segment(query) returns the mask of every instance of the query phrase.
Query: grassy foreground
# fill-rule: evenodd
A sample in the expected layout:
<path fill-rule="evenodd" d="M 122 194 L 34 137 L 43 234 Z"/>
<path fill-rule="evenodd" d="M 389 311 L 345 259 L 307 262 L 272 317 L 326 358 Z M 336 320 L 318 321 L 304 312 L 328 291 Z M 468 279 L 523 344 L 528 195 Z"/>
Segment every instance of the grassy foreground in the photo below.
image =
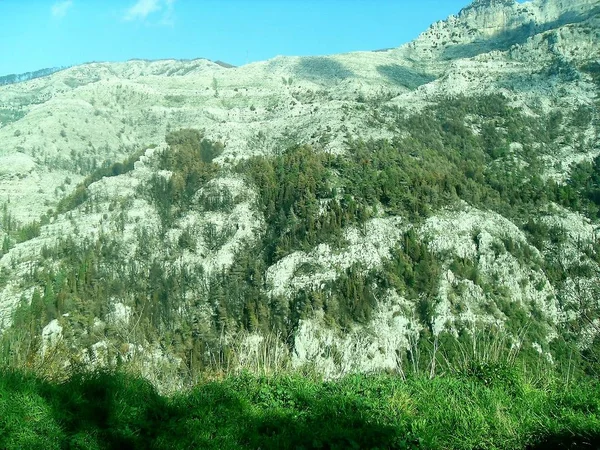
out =
<path fill-rule="evenodd" d="M 367 376 L 361 375 L 349 376 L 337 382 L 316 381 L 296 376 L 264 378 L 244 374 L 219 381 L 202 383 L 192 390 L 172 397 L 160 396 L 148 382 L 122 373 L 99 373 L 75 376 L 63 384 L 51 383 L 20 373 L 3 371 L 0 375 L 0 449 L 101 449 L 105 448 L 218 449 L 248 448 L 255 449 L 345 449 L 349 448 L 440 449 L 600 448 L 600 382 L 590 379 L 567 386 L 558 382 L 530 383 L 518 377 L 505 377 L 491 382 L 487 377 L 467 376 L 401 379 L 390 375 Z"/>

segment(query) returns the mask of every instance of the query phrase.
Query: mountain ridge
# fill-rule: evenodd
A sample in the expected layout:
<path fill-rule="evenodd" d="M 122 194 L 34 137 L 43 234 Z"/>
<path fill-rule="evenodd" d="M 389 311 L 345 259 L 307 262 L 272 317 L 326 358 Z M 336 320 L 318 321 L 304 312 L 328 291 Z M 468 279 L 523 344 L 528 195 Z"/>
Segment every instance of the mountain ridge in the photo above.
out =
<path fill-rule="evenodd" d="M 579 0 L 566 2 L 559 0 L 536 0 L 520 3 L 514 0 L 487 1 L 483 0 L 474 2 L 460 11 L 456 16 L 452 15 L 447 19 L 434 24 L 414 41 L 401 47 L 409 56 L 416 52 L 421 57 L 446 60 L 472 57 L 495 50 L 504 51 L 518 43 L 522 44 L 535 35 L 571 23 L 577 23 L 598 15 L 600 4 L 597 0 Z"/>

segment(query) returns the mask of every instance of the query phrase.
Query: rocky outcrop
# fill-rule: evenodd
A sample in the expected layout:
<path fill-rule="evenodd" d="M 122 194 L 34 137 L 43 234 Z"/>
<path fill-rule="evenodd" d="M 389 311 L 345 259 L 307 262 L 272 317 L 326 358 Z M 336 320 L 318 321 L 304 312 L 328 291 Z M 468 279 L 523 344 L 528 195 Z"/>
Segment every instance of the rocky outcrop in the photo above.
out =
<path fill-rule="evenodd" d="M 434 24 L 416 40 L 401 48 L 401 53 L 412 59 L 440 60 L 445 61 L 461 58 L 469 58 L 494 50 L 505 51 L 515 45 L 522 44 L 536 34 L 570 24 L 579 23 L 599 14 L 600 4 L 599 0 L 575 0 L 571 1 L 555 0 L 535 0 L 519 4 L 516 0 L 476 0 L 457 14 Z"/>

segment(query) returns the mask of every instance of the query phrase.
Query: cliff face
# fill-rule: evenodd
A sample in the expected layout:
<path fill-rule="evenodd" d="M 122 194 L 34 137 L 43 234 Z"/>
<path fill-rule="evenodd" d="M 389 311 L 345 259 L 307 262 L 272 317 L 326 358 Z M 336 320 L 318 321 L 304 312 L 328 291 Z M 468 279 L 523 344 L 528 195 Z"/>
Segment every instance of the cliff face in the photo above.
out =
<path fill-rule="evenodd" d="M 415 41 L 405 46 L 404 50 L 408 58 L 448 60 L 465 57 L 471 57 L 494 50 L 507 50 L 513 45 L 525 43 L 531 37 L 542 32 L 570 24 L 583 22 L 598 14 L 600 3 L 596 0 L 535 0 L 519 4 L 516 0 L 477 0 L 454 16 L 450 16 L 447 20 L 435 23 Z"/>

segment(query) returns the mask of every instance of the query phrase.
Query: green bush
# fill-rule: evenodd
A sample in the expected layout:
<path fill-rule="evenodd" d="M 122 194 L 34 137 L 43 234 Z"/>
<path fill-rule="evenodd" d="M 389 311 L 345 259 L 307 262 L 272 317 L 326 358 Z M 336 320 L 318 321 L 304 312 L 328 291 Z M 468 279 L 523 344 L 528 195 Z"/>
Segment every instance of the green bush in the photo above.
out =
<path fill-rule="evenodd" d="M 31 223 L 19 228 L 17 231 L 17 243 L 21 243 L 32 239 L 39 236 L 41 232 L 41 223 L 35 221 Z"/>

